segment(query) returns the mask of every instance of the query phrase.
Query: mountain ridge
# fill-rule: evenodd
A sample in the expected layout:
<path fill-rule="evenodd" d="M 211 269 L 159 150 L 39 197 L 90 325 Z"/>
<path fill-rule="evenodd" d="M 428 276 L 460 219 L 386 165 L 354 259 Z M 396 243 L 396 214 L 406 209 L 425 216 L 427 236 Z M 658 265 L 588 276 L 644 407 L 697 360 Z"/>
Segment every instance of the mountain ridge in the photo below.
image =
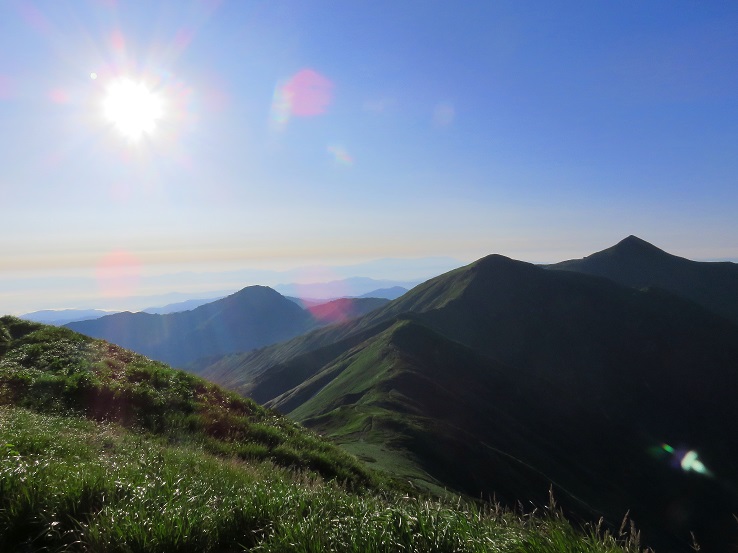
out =
<path fill-rule="evenodd" d="M 634 288 L 659 287 L 696 302 L 738 324 L 738 264 L 730 262 L 701 262 L 689 260 L 669 253 L 635 236 L 631 235 L 615 245 L 580 259 L 565 261 L 545 266 L 551 270 L 560 270 L 583 273 L 608 278 L 620 284 Z"/>

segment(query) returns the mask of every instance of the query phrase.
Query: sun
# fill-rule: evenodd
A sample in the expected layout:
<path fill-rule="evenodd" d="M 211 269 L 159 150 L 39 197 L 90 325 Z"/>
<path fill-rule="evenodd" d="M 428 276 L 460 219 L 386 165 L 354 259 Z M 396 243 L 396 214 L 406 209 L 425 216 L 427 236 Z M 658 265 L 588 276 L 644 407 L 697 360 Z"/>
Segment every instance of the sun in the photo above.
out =
<path fill-rule="evenodd" d="M 126 138 L 133 142 L 138 142 L 143 136 L 152 134 L 156 129 L 158 123 L 164 113 L 164 107 L 161 97 L 155 92 L 151 90 L 142 82 L 137 82 L 127 77 L 122 77 L 113 81 L 108 85 L 103 102 L 103 112 L 106 119 Z"/>

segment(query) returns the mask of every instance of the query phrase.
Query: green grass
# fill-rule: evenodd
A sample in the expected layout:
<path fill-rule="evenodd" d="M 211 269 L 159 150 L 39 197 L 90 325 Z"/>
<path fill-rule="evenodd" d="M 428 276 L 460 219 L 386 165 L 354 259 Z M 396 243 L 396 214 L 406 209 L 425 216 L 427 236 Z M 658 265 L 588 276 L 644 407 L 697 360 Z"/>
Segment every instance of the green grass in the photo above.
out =
<path fill-rule="evenodd" d="M 17 405 L 40 413 L 80 415 L 96 420 L 115 422 L 129 428 L 144 431 L 173 443 L 194 443 L 212 453 L 244 459 L 269 460 L 277 465 L 315 471 L 327 478 L 340 480 L 358 488 L 375 487 L 380 484 L 375 475 L 350 455 L 284 417 L 253 402 L 183 371 L 179 371 L 103 341 L 90 339 L 66 329 L 31 323 L 11 317 L 2 317 L 0 323 L 0 405 Z"/>
<path fill-rule="evenodd" d="M 638 543 L 612 537 L 590 528 L 579 533 L 554 510 L 543 517 L 518 515 L 492 505 L 409 494 L 326 441 L 285 418 L 197 378 L 119 348 L 65 330 L 0 317 L 0 551 L 106 553 L 187 552 L 362 552 L 637 553 Z"/>
<path fill-rule="evenodd" d="M 357 494 L 313 474 L 278 467 L 267 461 L 247 463 L 212 455 L 192 445 L 171 445 L 155 441 L 114 424 L 61 415 L 44 415 L 8 406 L 0 408 L 0 545 L 1 551 L 192 552 L 249 550 L 271 552 L 301 551 L 422 552 L 590 552 L 595 553 L 637 551 L 635 544 L 623 546 L 610 537 L 577 534 L 562 518 L 517 517 L 506 511 L 459 501 L 454 503 L 395 494 Z"/>

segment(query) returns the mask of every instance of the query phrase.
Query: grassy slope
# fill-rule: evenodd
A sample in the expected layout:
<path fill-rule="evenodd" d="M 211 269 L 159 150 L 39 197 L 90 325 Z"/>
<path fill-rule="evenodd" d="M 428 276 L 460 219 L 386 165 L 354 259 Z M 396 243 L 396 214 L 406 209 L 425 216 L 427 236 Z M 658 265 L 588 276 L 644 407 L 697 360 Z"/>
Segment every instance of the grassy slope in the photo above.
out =
<path fill-rule="evenodd" d="M 176 371 L 163 364 L 102 341 L 92 339 L 63 328 L 40 325 L 9 317 L 0 318 L 0 404 L 14 405 L 45 413 L 72 414 L 99 420 L 114 421 L 128 428 L 149 432 L 177 443 L 196 443 L 207 451 L 247 459 L 269 459 L 277 464 L 318 471 L 326 477 L 338 477 L 360 488 L 372 483 L 372 475 L 353 459 L 318 437 L 308 433 L 291 421 L 253 402 L 182 371 Z"/>
<path fill-rule="evenodd" d="M 274 399 L 270 404 L 332 439 L 373 466 L 410 480 L 421 488 L 436 489 L 443 486 L 475 496 L 482 490 L 493 490 L 499 499 L 511 505 L 521 498 L 541 504 L 546 502 L 551 479 L 557 482 L 556 495 L 583 516 L 598 518 L 601 514 L 576 498 L 596 488 L 602 506 L 612 502 L 604 498 L 615 493 L 601 478 L 581 470 L 583 464 L 563 448 L 552 446 L 549 434 L 563 440 L 562 428 L 552 423 L 549 428 L 542 424 L 529 404 L 546 403 L 536 386 L 527 389 L 516 378 L 514 369 L 485 357 L 462 345 L 448 340 L 416 322 L 400 320 L 379 335 L 346 352 L 298 387 Z M 568 441 L 579 439 L 584 428 L 563 418 L 561 426 L 572 426 Z M 617 503 L 609 511 L 624 512 L 628 507 Z M 537 460 L 535 469 L 525 461 Z"/>
<path fill-rule="evenodd" d="M 531 553 L 609 553 L 640 550 L 635 541 L 624 543 L 590 530 L 583 536 L 555 514 L 545 519 L 515 516 L 499 510 L 410 497 L 382 487 L 380 480 L 350 457 L 282 417 L 198 379 L 122 349 L 66 330 L 0 317 L 0 551 L 190 552 L 201 551 L 449 551 Z"/>
<path fill-rule="evenodd" d="M 519 497 L 546 499 L 549 487 L 548 481 L 518 461 L 507 458 L 501 463 L 497 452 L 478 444 L 494 430 L 498 444 L 503 431 L 519 445 L 535 443 L 519 422 L 511 419 L 507 411 L 512 403 L 521 401 L 520 394 L 512 388 L 509 368 L 477 354 L 460 344 L 451 342 L 413 321 L 400 320 L 379 335 L 348 351 L 300 386 L 275 399 L 271 405 L 324 434 L 378 468 L 411 480 L 421 488 L 436 489 L 445 486 L 474 495 L 490 486 L 486 475 L 504 469 L 507 473 L 504 486 L 496 477 L 498 499 L 506 498 L 512 504 Z M 459 458 L 467 460 L 462 471 L 459 466 Z M 490 401 L 496 392 L 499 402 Z M 463 403 L 468 409 L 458 409 Z"/>

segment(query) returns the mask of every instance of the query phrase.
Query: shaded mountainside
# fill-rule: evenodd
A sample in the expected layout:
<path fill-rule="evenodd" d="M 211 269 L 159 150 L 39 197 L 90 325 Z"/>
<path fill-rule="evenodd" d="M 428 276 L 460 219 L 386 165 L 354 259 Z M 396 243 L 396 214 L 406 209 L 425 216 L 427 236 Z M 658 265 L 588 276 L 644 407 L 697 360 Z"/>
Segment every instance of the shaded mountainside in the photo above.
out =
<path fill-rule="evenodd" d="M 390 300 L 378 297 L 367 297 L 365 298 L 342 298 L 306 307 L 310 314 L 321 324 L 331 324 L 338 323 L 362 316 L 389 303 Z"/>
<path fill-rule="evenodd" d="M 203 374 L 273 406 L 339 440 L 346 448 L 416 479 L 465 491 L 471 495 L 496 494 L 503 499 L 542 501 L 551 482 L 560 492 L 559 498 L 573 513 L 617 522 L 628 509 L 644 532 L 647 541 L 668 550 L 689 551 L 690 531 L 695 532 L 705 551 L 726 551 L 738 528 L 730 513 L 738 511 L 736 500 L 738 444 L 732 428 L 738 412 L 733 392 L 738 388 L 738 326 L 696 304 L 658 289 L 635 290 L 602 278 L 566 271 L 554 271 L 493 255 L 422 284 L 386 306 L 345 324 L 321 329 L 276 346 L 220 360 Z M 712 476 L 680 471 L 678 455 L 661 444 L 698 452 Z"/>
<path fill-rule="evenodd" d="M 166 314 L 133 313 L 125 312 L 89 321 L 76 322 L 64 325 L 71 329 L 92 337 L 104 339 L 153 358 L 173 365 L 183 367 L 200 359 L 247 351 L 294 337 L 314 328 L 360 316 L 387 303 L 388 299 L 360 298 L 343 299 L 303 308 L 268 287 L 251 286 L 225 298 L 207 303 L 189 311 Z"/>
<path fill-rule="evenodd" d="M 734 322 L 738 322 L 738 264 L 729 262 L 697 262 L 670 254 L 637 237 L 631 235 L 614 246 L 580 259 L 566 261 L 548 266 L 549 269 L 579 272 L 608 278 L 623 285 L 636 288 L 659 287 L 696 302 L 713 311 L 729 318 Z"/>
<path fill-rule="evenodd" d="M 161 361 L 180 366 L 199 358 L 213 355 L 247 350 L 287 339 L 302 333 L 314 327 L 314 319 L 305 311 L 268 287 L 251 286 L 225 298 L 208 303 L 190 311 L 162 315 L 143 313 L 120 313 L 95 320 L 68 324 L 68 328 L 96 338 L 101 338 Z"/>

